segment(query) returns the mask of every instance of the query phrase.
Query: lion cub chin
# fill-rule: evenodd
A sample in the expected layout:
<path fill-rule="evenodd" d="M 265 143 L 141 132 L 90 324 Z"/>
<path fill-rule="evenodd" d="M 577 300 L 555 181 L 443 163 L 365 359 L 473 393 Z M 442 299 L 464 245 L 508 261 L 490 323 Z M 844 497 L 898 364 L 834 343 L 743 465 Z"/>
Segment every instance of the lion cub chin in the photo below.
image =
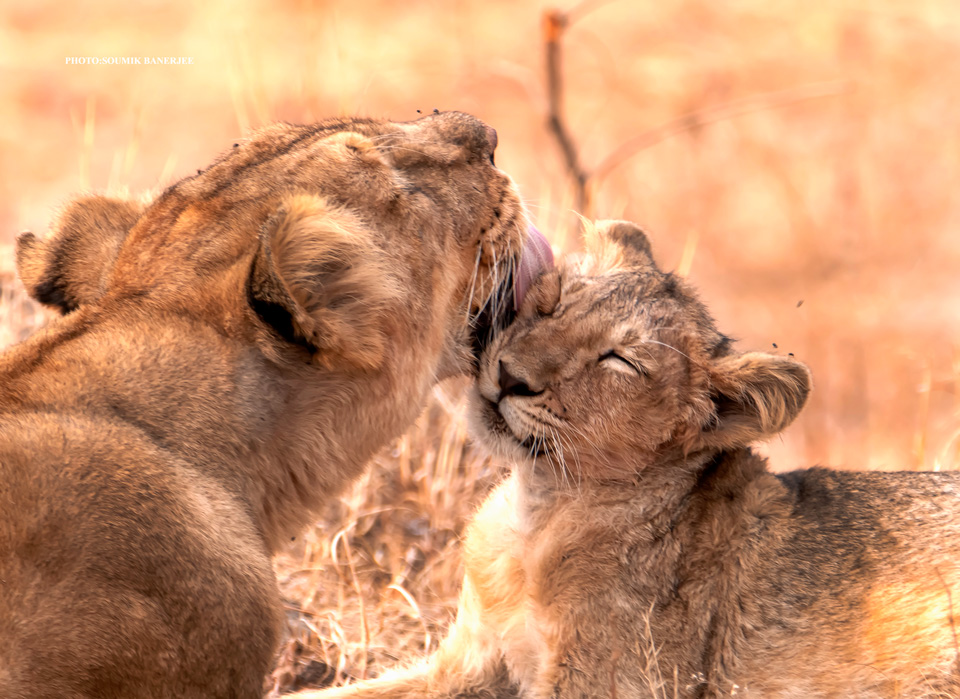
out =
<path fill-rule="evenodd" d="M 580 264 L 542 276 L 525 299 L 517 320 L 486 352 L 474 401 L 474 429 L 492 450 L 515 464 L 512 475 L 486 500 L 469 528 L 464 550 L 465 576 L 456 623 L 437 653 L 418 666 L 314 696 L 449 697 L 924 697 L 960 696 L 953 603 L 960 607 L 960 478 L 954 473 L 837 472 L 818 468 L 776 475 L 747 445 L 785 429 L 802 409 L 810 389 L 810 372 L 792 359 L 760 353 L 737 353 L 683 281 L 656 268 L 644 233 L 629 223 L 600 223 Z"/>

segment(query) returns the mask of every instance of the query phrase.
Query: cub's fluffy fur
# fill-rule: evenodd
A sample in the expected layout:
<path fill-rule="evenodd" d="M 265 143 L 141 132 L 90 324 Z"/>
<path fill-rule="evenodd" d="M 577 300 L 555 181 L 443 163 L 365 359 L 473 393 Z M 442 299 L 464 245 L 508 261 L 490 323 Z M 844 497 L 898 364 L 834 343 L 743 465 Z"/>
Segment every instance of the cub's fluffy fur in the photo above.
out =
<path fill-rule="evenodd" d="M 807 368 L 791 359 L 759 353 L 736 353 L 683 282 L 656 269 L 644 234 L 628 223 L 602 224 L 581 266 L 540 278 L 512 326 L 493 343 L 483 361 L 475 402 L 475 429 L 488 446 L 516 464 L 512 476 L 487 500 L 468 529 L 464 552 L 466 574 L 456 623 L 437 653 L 418 667 L 388 673 L 378 680 L 310 695 L 314 697 L 498 697 L 551 698 L 724 697 L 957 697 L 956 615 L 960 612 L 960 475 L 953 473 L 884 473 L 836 472 L 819 468 L 775 475 L 747 444 L 786 428 L 802 408 L 811 385 Z"/>
<path fill-rule="evenodd" d="M 511 180 L 493 166 L 494 131 L 468 114 L 439 113 L 409 124 L 351 118 L 307 126 L 273 125 L 241 141 L 201 172 L 178 182 L 147 206 L 96 196 L 74 200 L 45 240 L 26 233 L 18 240 L 17 259 L 22 280 L 34 297 L 66 314 L 46 330 L 0 356 L 0 696 L 10 699 L 33 697 L 155 699 L 258 697 L 278 640 L 282 616 L 269 554 L 305 524 L 321 504 L 360 472 L 368 457 L 415 419 L 432 385 L 444 376 L 474 371 L 473 351 L 487 340 L 488 327 L 504 320 L 491 311 L 513 307 L 509 275 L 523 247 L 527 223 Z"/>

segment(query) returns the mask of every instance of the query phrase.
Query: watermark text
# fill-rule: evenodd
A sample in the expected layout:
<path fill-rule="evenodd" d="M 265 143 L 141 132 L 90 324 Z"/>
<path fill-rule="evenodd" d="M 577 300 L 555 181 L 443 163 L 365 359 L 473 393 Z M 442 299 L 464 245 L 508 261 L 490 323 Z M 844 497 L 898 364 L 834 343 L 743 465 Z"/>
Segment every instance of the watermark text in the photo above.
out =
<path fill-rule="evenodd" d="M 121 57 L 65 57 L 65 65 L 194 65 L 194 57 L 164 57 L 142 56 L 125 56 Z"/>

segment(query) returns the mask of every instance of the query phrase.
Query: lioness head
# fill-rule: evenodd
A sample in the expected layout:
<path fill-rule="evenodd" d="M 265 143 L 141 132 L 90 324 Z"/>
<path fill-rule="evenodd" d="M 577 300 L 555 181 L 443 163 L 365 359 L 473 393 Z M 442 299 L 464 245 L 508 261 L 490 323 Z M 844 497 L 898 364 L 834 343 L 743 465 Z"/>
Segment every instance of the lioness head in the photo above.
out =
<path fill-rule="evenodd" d="M 799 413 L 811 387 L 807 367 L 792 359 L 758 352 L 735 353 L 730 339 L 717 331 L 707 311 L 681 279 L 656 267 L 646 235 L 632 223 L 603 221 L 591 233 L 585 258 L 539 277 L 524 300 L 515 323 L 496 339 L 483 358 L 473 414 L 476 431 L 499 453 L 522 459 L 532 457 L 553 464 L 556 473 L 577 479 L 630 477 L 652 464 L 681 459 L 698 450 L 735 448 L 782 431 Z"/>
<path fill-rule="evenodd" d="M 248 332 L 273 357 L 370 371 L 389 359 L 388 344 L 416 336 L 436 378 L 465 370 L 471 364 L 471 354 L 513 310 L 513 283 L 528 227 L 512 180 L 493 165 L 496 131 L 469 115 L 448 111 L 405 124 L 371 119 L 339 119 L 308 126 L 273 125 L 242 139 L 206 169 L 173 185 L 148 206 L 94 195 L 70 202 L 45 240 L 26 232 L 17 241 L 18 271 L 32 297 L 67 314 L 88 305 L 142 304 L 195 314 L 226 333 Z"/>
<path fill-rule="evenodd" d="M 18 270 L 33 297 L 65 314 L 48 332 L 8 356 L 9 365 L 34 369 L 44 362 L 70 369 L 71 395 L 59 382 L 24 375 L 22 388 L 8 387 L 18 399 L 76 401 L 88 415 L 97 411 L 127 422 L 191 460 L 223 462 L 222 473 L 244 497 L 271 547 L 297 531 L 328 498 L 357 476 L 372 455 L 416 419 L 432 386 L 445 376 L 476 372 L 476 358 L 497 328 L 506 324 L 533 277 L 550 261 L 548 244 L 530 228 L 513 182 L 494 165 L 496 131 L 470 115 L 438 112 L 408 124 L 369 119 L 339 119 L 308 126 L 275 124 L 237 142 L 207 168 L 176 183 L 146 206 L 90 195 L 67 206 L 50 237 L 20 236 L 17 251 Z"/>

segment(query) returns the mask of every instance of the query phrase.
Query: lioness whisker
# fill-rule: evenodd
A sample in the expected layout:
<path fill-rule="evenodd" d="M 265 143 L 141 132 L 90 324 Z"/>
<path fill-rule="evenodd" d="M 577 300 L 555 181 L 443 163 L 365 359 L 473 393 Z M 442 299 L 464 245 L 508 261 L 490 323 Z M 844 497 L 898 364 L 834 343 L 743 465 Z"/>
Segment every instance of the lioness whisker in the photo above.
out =
<path fill-rule="evenodd" d="M 468 324 L 472 324 L 481 314 L 479 309 L 474 317 L 472 307 L 476 285 L 477 278 L 479 271 L 482 253 L 482 246 L 477 246 L 477 250 L 471 279 L 470 289 L 466 301 L 467 316 L 466 320 Z"/>

